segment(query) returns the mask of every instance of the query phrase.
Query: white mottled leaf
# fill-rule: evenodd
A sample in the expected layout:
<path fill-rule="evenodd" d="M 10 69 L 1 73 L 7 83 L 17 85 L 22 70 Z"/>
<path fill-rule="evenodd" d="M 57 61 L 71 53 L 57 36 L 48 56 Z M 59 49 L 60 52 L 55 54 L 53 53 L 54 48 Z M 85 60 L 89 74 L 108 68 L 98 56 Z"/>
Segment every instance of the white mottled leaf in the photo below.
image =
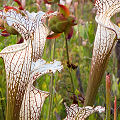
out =
<path fill-rule="evenodd" d="M 33 82 L 39 77 L 44 74 L 53 72 L 53 73 L 58 70 L 59 72 L 62 68 L 61 62 L 55 61 L 54 62 L 49 64 L 45 61 L 41 59 L 45 44 L 46 38 L 48 33 L 48 29 L 44 24 L 42 21 L 43 18 L 47 17 L 47 13 L 45 16 L 45 13 L 41 11 L 37 13 L 32 13 L 26 12 L 26 16 L 23 16 L 19 13 L 13 10 L 8 10 L 5 14 L 4 11 L 0 11 L 0 18 L 5 19 L 9 26 L 10 26 L 14 28 L 21 34 L 24 39 L 25 42 L 21 44 L 17 44 L 4 48 L 0 53 L 0 58 L 1 56 L 4 60 L 6 72 L 7 86 L 7 118 L 5 119 L 14 120 L 12 119 L 19 120 L 17 119 L 23 120 L 27 120 L 25 119 L 32 120 L 38 120 L 40 116 L 41 109 L 45 99 L 49 94 L 48 92 L 42 91 L 37 89 L 33 86 Z"/>
<path fill-rule="evenodd" d="M 46 63 L 46 61 L 45 61 L 41 59 L 39 60 L 34 63 L 35 62 L 32 63 L 31 72 L 30 71 L 31 75 L 30 76 L 32 80 L 36 79 L 35 80 L 41 76 L 41 75 L 49 73 L 56 73 L 54 72 L 59 71 L 60 72 L 63 68 L 63 66 L 62 66 L 60 61 L 53 60 L 55 61 L 50 63 Z M 34 82 L 33 80 L 32 82 Z"/>
<path fill-rule="evenodd" d="M 96 94 L 97 94 L 97 91 L 102 79 L 102 77 L 105 71 L 109 57 L 116 42 L 120 37 L 120 28 L 116 25 L 110 20 L 112 16 L 116 13 L 120 12 L 120 0 L 96 0 L 95 3 L 95 5 L 97 9 L 97 14 L 95 18 L 95 19 L 98 24 L 95 38 L 93 52 L 91 64 L 91 68 L 90 75 L 89 79 L 88 84 L 85 101 L 85 105 L 91 105 L 94 103 Z M 93 89 L 94 87 L 94 91 Z"/>
<path fill-rule="evenodd" d="M 101 112 L 105 112 L 105 107 L 100 106 L 94 107 L 88 106 L 84 107 L 80 107 L 76 104 L 72 104 L 69 108 L 66 104 L 65 102 L 65 107 L 67 112 L 67 116 L 66 117 L 64 120 L 85 120 L 85 118 L 86 118 L 90 115 L 96 112 L 103 113 Z"/>
<path fill-rule="evenodd" d="M 26 92 L 24 95 L 24 97 L 22 103 L 20 112 L 20 116 L 19 119 L 22 120 L 39 120 L 39 118 L 42 108 L 44 102 L 46 97 L 50 94 L 49 93 L 44 91 L 39 90 L 33 86 L 30 85 L 25 92 Z"/>

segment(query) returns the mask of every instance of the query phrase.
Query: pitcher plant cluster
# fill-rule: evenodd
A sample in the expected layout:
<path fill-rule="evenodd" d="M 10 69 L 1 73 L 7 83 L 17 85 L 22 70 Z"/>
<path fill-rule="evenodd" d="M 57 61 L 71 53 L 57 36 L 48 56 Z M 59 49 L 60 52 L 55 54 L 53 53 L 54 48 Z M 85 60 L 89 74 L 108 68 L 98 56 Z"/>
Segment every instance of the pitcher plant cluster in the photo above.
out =
<path fill-rule="evenodd" d="M 18 4 L 19 7 L 8 6 L 4 6 L 3 10 L 0 10 L 0 19 L 1 23 L 0 23 L 2 31 L 1 34 L 2 36 L 6 37 L 12 34 L 17 36 L 18 40 L 18 44 L 15 44 L 4 48 L 0 53 L 0 57 L 2 57 L 4 61 L 5 65 L 7 85 L 7 106 L 6 119 L 9 120 L 39 120 L 41 111 L 45 100 L 50 94 L 48 91 L 43 91 L 38 89 L 33 86 L 34 82 L 43 75 L 49 73 L 54 73 L 59 70 L 59 72 L 64 68 L 60 61 L 55 60 L 49 63 L 47 63 L 43 58 L 42 60 L 44 48 L 45 47 L 46 39 L 54 39 L 59 37 L 63 32 L 66 40 L 70 39 L 73 34 L 73 26 L 77 25 L 76 18 L 72 15 L 70 15 L 70 11 L 65 5 L 59 4 L 59 0 L 44 0 L 45 3 L 50 4 L 57 4 L 59 9 L 58 11 L 46 11 L 48 12 L 38 11 L 37 13 L 28 11 L 23 7 L 21 2 L 17 0 L 13 0 Z M 97 11 L 95 19 L 98 24 L 94 44 L 93 53 L 91 65 L 91 69 L 88 83 L 87 90 L 83 107 L 79 107 L 78 104 L 72 104 L 69 108 L 64 102 L 67 114 L 65 120 L 84 120 L 90 115 L 95 112 L 99 112 L 100 113 L 105 112 L 105 107 L 99 106 L 94 107 L 93 105 L 95 101 L 96 95 L 106 68 L 108 60 L 114 45 L 115 45 L 116 41 L 120 39 L 120 29 L 118 26 L 111 22 L 110 18 L 115 14 L 120 11 L 120 0 L 96 0 L 95 4 Z M 107 101 L 107 110 L 109 107 L 109 95 L 108 93 L 106 97 Z M 110 90 L 106 84 L 107 89 L 106 92 Z M 107 112 L 109 115 L 110 111 L 108 110 Z M 116 111 L 115 114 L 116 117 Z"/>

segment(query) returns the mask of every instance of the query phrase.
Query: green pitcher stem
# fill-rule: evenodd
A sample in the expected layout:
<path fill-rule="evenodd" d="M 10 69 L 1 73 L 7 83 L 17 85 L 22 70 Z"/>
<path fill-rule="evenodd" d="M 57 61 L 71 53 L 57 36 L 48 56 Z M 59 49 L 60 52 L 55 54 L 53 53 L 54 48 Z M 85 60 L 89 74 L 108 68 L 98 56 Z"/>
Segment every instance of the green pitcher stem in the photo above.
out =
<path fill-rule="evenodd" d="M 49 104 L 50 102 L 49 107 L 49 111 L 48 120 L 52 119 L 51 118 L 52 113 L 52 109 L 53 97 L 53 86 L 54 78 L 54 74 L 52 72 L 51 76 L 50 85 L 50 93 Z M 54 60 L 55 54 L 56 40 L 57 39 L 54 39 L 53 48 L 53 53 L 52 60 Z"/>
<path fill-rule="evenodd" d="M 67 62 L 70 63 L 69 58 L 68 45 L 66 37 L 65 38 L 66 50 L 67 58 Z M 75 89 L 73 80 L 71 72 L 71 69 L 69 67 L 69 76 L 70 74 L 71 81 L 73 92 L 75 92 Z"/>

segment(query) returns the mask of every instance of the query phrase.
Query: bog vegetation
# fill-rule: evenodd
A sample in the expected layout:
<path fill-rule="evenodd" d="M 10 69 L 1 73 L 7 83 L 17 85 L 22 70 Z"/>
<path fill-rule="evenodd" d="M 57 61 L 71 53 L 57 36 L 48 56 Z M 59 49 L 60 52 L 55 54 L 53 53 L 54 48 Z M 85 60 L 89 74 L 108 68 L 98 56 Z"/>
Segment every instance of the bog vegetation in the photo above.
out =
<path fill-rule="evenodd" d="M 59 26 L 61 31 L 54 31 L 54 27 L 56 26 L 52 26 L 54 21 L 51 22 L 52 25 L 47 25 L 53 30 L 56 35 L 50 35 L 46 41 L 44 51 L 42 58 L 48 62 L 55 60 L 61 61 L 63 68 L 61 72 L 57 72 L 54 74 L 47 74 L 42 76 L 34 82 L 34 86 L 42 91 L 46 91 L 51 92 L 49 96 L 45 101 L 43 105 L 40 117 L 40 120 L 60 120 L 64 119 L 67 115 L 64 103 L 66 103 L 68 107 L 72 104 L 78 104 L 79 107 L 83 107 L 84 101 L 86 105 L 90 105 L 99 106 L 108 107 L 108 111 L 101 114 L 97 113 L 92 114 L 87 120 L 99 120 L 106 119 L 106 114 L 108 114 L 110 120 L 120 120 L 120 95 L 119 90 L 120 92 L 119 69 L 119 41 L 112 49 L 110 57 L 105 73 L 102 78 L 100 82 L 100 86 L 94 100 L 90 103 L 86 103 L 85 98 L 88 99 L 88 97 L 85 97 L 87 89 L 91 65 L 92 55 L 97 27 L 97 24 L 95 20 L 96 13 L 96 9 L 94 6 L 94 0 L 64 0 L 60 1 L 54 0 L 27 0 L 24 8 L 30 12 L 37 12 L 40 10 L 45 12 L 52 11 L 57 11 L 59 7 L 57 3 L 61 2 L 61 4 L 67 3 L 66 4 L 70 11 L 70 15 L 75 16 L 77 22 L 73 25 L 71 25 L 70 31 L 68 30 L 64 31 L 63 27 L 60 26 L 64 23 L 60 23 Z M 7 103 L 6 79 L 6 75 L 3 58 L 0 58 L 0 120 L 5 120 L 7 111 L 6 107 Z M 17 41 L 19 39 L 17 35 L 11 35 L 6 37 L 7 34 L 4 34 L 1 29 L 0 44 L 0 51 L 6 47 L 15 44 L 21 41 Z M 0 7 L 1 11 L 5 6 L 10 6 L 13 4 L 13 0 L 2 0 L 0 3 Z M 120 23 L 119 12 L 112 17 L 112 21 L 119 26 Z M 117 100 L 117 114 L 115 119 L 114 115 L 114 105 L 115 95 Z M 108 89 L 106 81 L 108 80 L 109 83 L 109 76 L 110 78 L 111 84 Z M 14 6 L 18 7 L 18 3 L 14 2 Z M 111 106 L 109 111 L 109 102 Z M 24 3 L 26 2 L 22 0 L 20 0 Z M 58 35 L 60 37 L 54 37 Z M 49 38 L 53 37 L 53 39 Z M 69 18 L 69 16 L 66 17 Z M 0 23 L 1 26 L 1 20 Z M 93 88 L 94 90 L 94 85 Z"/>

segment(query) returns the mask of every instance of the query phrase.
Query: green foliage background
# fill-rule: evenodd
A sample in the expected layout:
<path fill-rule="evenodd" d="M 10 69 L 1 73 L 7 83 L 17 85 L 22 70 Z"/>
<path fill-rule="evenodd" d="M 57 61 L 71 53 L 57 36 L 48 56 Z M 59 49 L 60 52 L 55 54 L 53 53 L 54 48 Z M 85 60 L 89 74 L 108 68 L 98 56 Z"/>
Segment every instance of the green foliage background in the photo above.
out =
<path fill-rule="evenodd" d="M 85 94 L 87 83 L 89 76 L 91 62 L 93 45 L 95 34 L 96 29 L 97 25 L 94 19 L 95 15 L 92 11 L 93 9 L 93 2 L 92 4 L 89 0 L 85 0 L 84 6 L 82 3 L 78 4 L 77 16 L 76 16 L 79 20 L 79 24 L 74 27 L 74 31 L 73 36 L 68 42 L 70 61 L 72 63 L 78 66 L 78 67 L 80 71 L 80 78 L 82 82 L 82 86 Z M 44 59 L 48 62 L 53 60 L 53 53 L 55 59 L 61 61 L 64 67 L 64 69 L 59 74 L 58 72 L 54 74 L 53 91 L 53 95 L 51 120 L 56 120 L 56 113 L 61 119 L 65 118 L 66 114 L 65 108 L 63 102 L 66 102 L 69 107 L 73 102 L 73 99 L 70 98 L 75 94 L 78 96 L 80 87 L 78 83 L 78 79 L 76 75 L 77 69 L 74 70 L 70 69 L 75 89 L 75 91 L 73 91 L 71 81 L 71 79 L 67 65 L 67 61 L 65 43 L 64 34 L 62 34 L 61 37 L 55 40 L 47 40 L 44 52 L 43 59 Z M 5 119 L 6 107 L 6 85 L 5 70 L 3 61 L 0 57 L 0 120 L 4 120 Z M 119 87 L 117 83 L 116 74 L 116 59 L 114 50 L 113 50 L 106 72 L 110 72 L 111 76 L 112 83 L 111 102 L 112 108 L 113 110 L 113 106 L 114 96 L 117 95 L 118 99 L 120 96 L 119 91 Z M 51 75 L 47 74 L 38 79 L 36 83 L 35 84 L 36 87 L 44 91 L 49 91 L 50 89 Z M 105 106 L 105 76 L 104 76 L 98 93 L 96 99 L 95 105 L 98 105 Z M 1 50 L 5 47 L 16 43 L 16 36 L 10 35 L 12 36 L 6 37 L 0 36 L 0 50 Z M 48 119 L 49 107 L 49 96 L 46 100 L 42 109 L 41 116 L 40 120 L 46 120 Z M 26 9 L 32 12 L 32 11 L 37 12 L 37 8 L 35 4 L 35 1 L 30 0 L 26 0 Z M 96 114 L 94 114 L 88 119 L 91 120 L 99 120 L 100 116 Z M 8 3 L 6 4 L 11 5 L 12 1 L 0 1 L 0 8 L 3 9 L 3 3 Z M 45 4 L 41 3 L 41 10 L 46 11 L 47 11 Z M 117 109 L 119 113 L 120 102 L 118 100 L 117 102 Z M 113 119 L 113 111 L 111 111 L 111 120 Z M 54 9 L 58 9 L 56 5 L 53 5 Z M 120 120 L 120 114 L 118 114 L 117 119 Z M 105 118 L 105 114 L 100 115 L 104 118 Z M 55 52 L 53 48 L 53 47 L 55 44 Z M 75 15 L 75 11 L 71 14 Z M 80 23 L 80 20 L 84 21 L 82 22 L 84 23 Z M 82 106 L 82 103 L 78 105 Z M 79 103 L 81 102 L 78 99 Z M 74 4 L 74 0 L 72 4 Z M 72 9 L 74 8 L 69 8 Z"/>

